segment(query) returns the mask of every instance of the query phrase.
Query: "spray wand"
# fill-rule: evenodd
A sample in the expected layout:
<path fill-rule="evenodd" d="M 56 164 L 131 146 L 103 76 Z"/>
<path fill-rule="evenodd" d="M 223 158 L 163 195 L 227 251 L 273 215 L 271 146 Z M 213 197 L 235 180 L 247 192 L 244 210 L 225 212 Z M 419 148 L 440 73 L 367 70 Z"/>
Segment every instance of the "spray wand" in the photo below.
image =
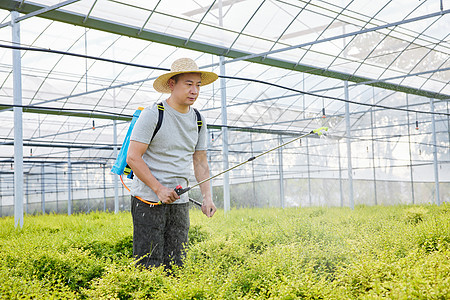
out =
<path fill-rule="evenodd" d="M 293 142 L 312 134 L 316 134 L 320 136 L 325 132 L 323 131 L 328 131 L 328 127 L 320 127 L 306 134 L 300 136 L 278 146 L 268 150 L 255 156 L 250 157 L 249 159 L 236 165 L 221 172 L 215 175 L 201 181 L 194 185 L 190 187 L 183 188 L 180 184 L 174 189 L 177 194 L 181 195 L 198 186 L 205 182 L 209 181 L 217 177 L 238 167 L 241 166 L 275 150 L 285 146 Z M 189 199 L 190 201 L 199 206 L 202 204 L 192 199 Z"/>

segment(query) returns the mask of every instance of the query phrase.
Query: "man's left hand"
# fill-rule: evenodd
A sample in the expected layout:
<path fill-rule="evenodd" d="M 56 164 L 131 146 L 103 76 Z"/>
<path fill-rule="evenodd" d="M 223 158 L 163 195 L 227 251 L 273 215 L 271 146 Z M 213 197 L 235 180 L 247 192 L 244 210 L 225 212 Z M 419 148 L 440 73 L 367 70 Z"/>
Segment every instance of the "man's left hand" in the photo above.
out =
<path fill-rule="evenodd" d="M 213 202 L 211 201 L 203 201 L 201 208 L 202 212 L 208 217 L 212 217 L 215 213 L 216 212 L 216 208 Z"/>

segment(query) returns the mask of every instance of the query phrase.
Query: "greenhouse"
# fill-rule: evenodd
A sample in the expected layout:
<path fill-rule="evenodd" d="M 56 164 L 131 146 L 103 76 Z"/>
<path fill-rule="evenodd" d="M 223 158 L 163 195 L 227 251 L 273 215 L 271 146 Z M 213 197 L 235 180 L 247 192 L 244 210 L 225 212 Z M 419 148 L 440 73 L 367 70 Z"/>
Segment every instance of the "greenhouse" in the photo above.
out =
<path fill-rule="evenodd" d="M 234 208 L 345 207 L 404 204 L 442 204 L 450 201 L 450 2 L 442 0 L 414 1 L 385 1 L 203 0 L 188 1 L 54 0 L 12 1 L 0 0 L 0 216 L 15 216 L 17 226 L 26 214 L 67 214 L 96 211 L 126 211 L 130 209 L 130 194 L 111 170 L 120 150 L 134 112 L 140 107 L 151 106 L 168 96 L 154 91 L 153 81 L 178 58 L 187 57 L 194 59 L 202 70 L 212 71 L 219 75 L 219 80 L 203 88 L 194 106 L 206 117 L 208 133 L 208 159 L 211 177 L 268 150 L 275 150 L 212 179 L 212 193 L 215 204 L 226 212 Z M 192 189 L 189 196 L 201 201 L 199 189 Z M 322 127 L 329 129 L 321 135 L 311 132 Z M 192 172 L 191 186 L 197 182 Z"/>

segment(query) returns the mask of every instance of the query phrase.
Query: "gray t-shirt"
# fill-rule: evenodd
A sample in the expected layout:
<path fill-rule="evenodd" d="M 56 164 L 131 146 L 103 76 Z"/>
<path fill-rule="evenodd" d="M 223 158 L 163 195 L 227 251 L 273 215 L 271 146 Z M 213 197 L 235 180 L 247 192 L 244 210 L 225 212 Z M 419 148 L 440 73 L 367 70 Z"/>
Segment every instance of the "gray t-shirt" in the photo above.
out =
<path fill-rule="evenodd" d="M 163 185 L 169 188 L 175 188 L 178 184 L 184 188 L 189 185 L 188 179 L 192 173 L 193 158 L 192 157 L 193 153 L 198 150 L 207 150 L 207 133 L 206 124 L 204 121 L 199 134 L 196 115 L 192 107 L 189 112 L 184 114 L 177 111 L 171 107 L 164 101 L 164 115 L 161 127 L 151 142 L 150 141 L 156 126 L 158 118 L 158 111 L 156 104 L 143 110 L 133 129 L 130 140 L 141 142 L 149 145 L 142 158 L 145 162 L 156 179 Z M 132 185 L 131 194 L 153 202 L 159 201 L 157 195 L 135 175 Z M 184 203 L 188 202 L 188 196 L 186 192 L 175 203 Z"/>

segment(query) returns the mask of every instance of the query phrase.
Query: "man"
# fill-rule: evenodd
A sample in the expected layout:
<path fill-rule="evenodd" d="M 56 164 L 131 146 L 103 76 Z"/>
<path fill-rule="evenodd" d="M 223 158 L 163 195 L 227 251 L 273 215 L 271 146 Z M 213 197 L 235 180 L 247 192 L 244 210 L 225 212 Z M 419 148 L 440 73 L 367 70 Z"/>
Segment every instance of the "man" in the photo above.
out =
<path fill-rule="evenodd" d="M 133 129 L 127 156 L 127 162 L 133 171 L 135 176 L 132 186 L 131 209 L 133 221 L 133 254 L 139 264 L 147 267 L 164 265 L 167 269 L 172 264 L 181 265 L 184 254 L 184 248 L 188 242 L 189 218 L 189 203 L 187 193 L 180 196 L 173 190 L 177 186 L 187 187 L 192 163 L 195 176 L 198 182 L 209 177 L 209 169 L 206 152 L 207 148 L 207 131 L 205 121 L 198 132 L 197 115 L 191 107 L 195 102 L 199 94 L 200 87 L 213 82 L 219 77 L 213 72 L 200 71 L 193 60 L 186 58 L 182 58 L 175 61 L 171 67 L 171 71 L 158 77 L 153 84 L 156 91 L 171 94 L 163 103 L 163 120 L 160 128 L 152 139 L 158 120 L 158 108 L 154 105 L 143 110 Z M 211 198 L 210 185 L 209 181 L 199 185 L 203 196 L 202 211 L 207 217 L 212 217 L 217 210 Z M 156 203 L 162 201 L 162 205 L 149 205 L 135 197 Z"/>

